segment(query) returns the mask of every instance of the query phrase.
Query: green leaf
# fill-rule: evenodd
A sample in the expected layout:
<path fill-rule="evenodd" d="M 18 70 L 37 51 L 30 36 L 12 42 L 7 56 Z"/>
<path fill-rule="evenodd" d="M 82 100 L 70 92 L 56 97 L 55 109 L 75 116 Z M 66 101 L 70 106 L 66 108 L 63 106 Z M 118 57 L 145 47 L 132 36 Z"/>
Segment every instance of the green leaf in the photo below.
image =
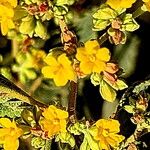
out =
<path fill-rule="evenodd" d="M 104 29 L 109 25 L 110 25 L 110 22 L 107 20 L 101 20 L 93 19 L 93 23 L 94 27 L 93 26 L 93 31 L 100 31 Z"/>
<path fill-rule="evenodd" d="M 98 73 L 92 73 L 91 78 L 90 76 L 91 82 L 94 86 L 100 85 L 102 78 L 102 76 Z"/>
<path fill-rule="evenodd" d="M 128 85 L 122 80 L 117 79 L 116 84 L 119 90 L 122 90 L 128 87 Z"/>
<path fill-rule="evenodd" d="M 19 106 L 23 104 L 23 102 L 19 101 L 9 101 L 11 102 L 0 103 L 0 117 L 6 117 L 6 116 L 10 118 L 13 118 L 20 117 L 23 110 L 23 107 Z"/>
<path fill-rule="evenodd" d="M 116 18 L 118 14 L 117 13 L 116 11 L 111 8 L 107 5 L 103 4 L 105 5 L 101 5 L 99 9 L 95 14 L 94 12 L 93 18 L 101 20 L 111 20 Z"/>
<path fill-rule="evenodd" d="M 85 138 L 91 150 L 100 150 L 99 142 L 95 140 L 88 130 L 89 129 L 85 129 L 82 131 L 84 134 L 84 138 Z M 86 144 L 86 142 L 84 143 L 82 144 Z M 85 146 L 87 145 L 84 145 L 81 147 Z"/>
<path fill-rule="evenodd" d="M 77 0 L 55 0 L 57 5 L 71 5 Z"/>
<path fill-rule="evenodd" d="M 100 86 L 100 93 L 103 99 L 107 101 L 112 102 L 116 99 L 116 91 L 107 83 L 103 80 L 102 79 Z"/>
<path fill-rule="evenodd" d="M 22 18 L 27 16 L 28 14 L 27 10 L 18 5 L 14 10 L 14 15 L 13 20 L 17 20 L 22 19 Z"/>
<path fill-rule="evenodd" d="M 129 105 L 125 105 L 124 108 L 128 113 L 134 113 L 135 111 L 134 110 L 134 106 Z"/>
<path fill-rule="evenodd" d="M 86 138 L 85 137 L 80 147 L 80 150 L 90 150 L 90 147 L 88 143 Z"/>
<path fill-rule="evenodd" d="M 132 32 L 138 29 L 139 27 L 139 25 L 138 24 L 132 16 L 132 14 L 126 14 L 124 18 L 123 19 L 123 23 L 121 27 L 122 32 L 123 31 L 127 31 Z"/>
<path fill-rule="evenodd" d="M 41 38 L 44 39 L 47 37 L 47 30 L 45 26 L 40 22 L 42 21 L 37 21 L 36 24 L 35 30 L 35 34 Z"/>
<path fill-rule="evenodd" d="M 28 15 L 28 16 L 22 19 L 22 22 L 19 28 L 19 31 L 23 34 L 28 34 L 31 38 L 34 32 L 35 25 L 35 21 L 33 17 L 33 16 Z"/>
<path fill-rule="evenodd" d="M 59 134 L 58 135 L 55 139 L 56 142 L 61 141 L 63 143 L 67 143 L 72 147 L 76 146 L 75 145 L 75 139 L 74 138 L 70 133 L 66 132 L 62 132 Z"/>
<path fill-rule="evenodd" d="M 42 104 L 44 103 L 38 101 L 31 97 L 29 95 L 19 88 L 14 84 L 6 78 L 0 74 L 0 102 L 6 101 L 12 99 L 16 98 L 16 99 L 24 101 L 22 102 L 27 102 L 25 103 L 36 105 L 36 104 L 40 106 L 43 106 L 44 108 L 45 104 Z"/>
<path fill-rule="evenodd" d="M 32 111 L 25 109 L 23 110 L 21 115 L 23 120 L 29 125 L 32 127 L 35 127 L 36 126 L 36 122 Z"/>

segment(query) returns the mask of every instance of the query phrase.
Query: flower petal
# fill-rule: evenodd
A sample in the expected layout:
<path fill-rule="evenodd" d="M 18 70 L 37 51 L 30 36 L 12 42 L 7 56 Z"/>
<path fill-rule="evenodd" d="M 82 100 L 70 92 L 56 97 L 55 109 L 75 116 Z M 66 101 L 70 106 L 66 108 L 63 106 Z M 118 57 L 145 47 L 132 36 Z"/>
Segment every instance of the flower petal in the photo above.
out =
<path fill-rule="evenodd" d="M 110 59 L 110 54 L 109 49 L 105 48 L 100 48 L 97 52 L 96 57 L 101 60 L 106 62 L 107 61 L 111 60 Z"/>

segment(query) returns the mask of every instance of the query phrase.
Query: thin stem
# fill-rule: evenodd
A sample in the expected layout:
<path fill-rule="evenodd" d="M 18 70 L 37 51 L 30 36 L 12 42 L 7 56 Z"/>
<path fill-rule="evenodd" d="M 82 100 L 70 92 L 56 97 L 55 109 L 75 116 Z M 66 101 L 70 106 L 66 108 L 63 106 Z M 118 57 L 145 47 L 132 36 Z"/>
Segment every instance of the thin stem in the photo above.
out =
<path fill-rule="evenodd" d="M 70 92 L 69 97 L 68 108 L 69 118 L 71 123 L 75 123 L 76 121 L 76 102 L 77 92 L 77 88 L 78 86 L 76 85 L 78 84 L 73 81 L 71 81 L 70 84 Z"/>
<path fill-rule="evenodd" d="M 15 58 L 19 48 L 18 42 L 15 40 L 13 40 L 11 41 L 12 49 L 11 53 L 13 58 Z"/>
<path fill-rule="evenodd" d="M 134 11 L 132 15 L 134 19 L 135 18 L 136 18 L 143 14 L 145 11 L 142 10 L 140 6 L 135 12 Z"/>

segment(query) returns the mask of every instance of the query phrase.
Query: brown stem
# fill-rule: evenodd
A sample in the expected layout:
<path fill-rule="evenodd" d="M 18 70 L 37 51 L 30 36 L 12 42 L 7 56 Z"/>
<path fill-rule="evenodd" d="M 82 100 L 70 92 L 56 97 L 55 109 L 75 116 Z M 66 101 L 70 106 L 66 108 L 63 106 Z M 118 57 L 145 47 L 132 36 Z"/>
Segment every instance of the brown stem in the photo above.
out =
<path fill-rule="evenodd" d="M 76 85 L 78 84 L 73 81 L 71 81 L 70 84 L 70 92 L 69 97 L 68 108 L 69 118 L 71 123 L 75 123 L 76 121 L 76 102 L 77 92 L 77 88 L 78 86 Z"/>

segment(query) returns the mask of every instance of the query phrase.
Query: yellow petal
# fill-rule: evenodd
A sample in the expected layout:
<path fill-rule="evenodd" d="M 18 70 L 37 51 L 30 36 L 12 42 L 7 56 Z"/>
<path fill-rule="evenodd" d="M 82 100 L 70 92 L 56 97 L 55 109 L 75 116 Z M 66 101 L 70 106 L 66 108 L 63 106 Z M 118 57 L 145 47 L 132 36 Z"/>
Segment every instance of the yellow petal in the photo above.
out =
<path fill-rule="evenodd" d="M 17 150 L 19 146 L 19 140 L 10 136 L 9 136 L 5 138 L 4 149 L 7 150 Z"/>
<path fill-rule="evenodd" d="M 10 131 L 10 129 L 4 128 L 0 128 L 0 137 L 2 137 L 6 135 L 9 135 Z"/>
<path fill-rule="evenodd" d="M 81 47 L 79 48 L 77 48 L 77 52 L 76 56 L 77 60 L 82 61 L 86 61 L 87 59 L 87 55 L 85 49 L 86 48 Z"/>
<path fill-rule="evenodd" d="M 99 59 L 103 61 L 107 61 L 106 62 L 110 60 L 110 54 L 109 49 L 105 48 L 100 48 L 97 52 L 96 57 Z"/>
<path fill-rule="evenodd" d="M 60 131 L 62 132 L 66 132 L 66 120 L 60 120 Z"/>
<path fill-rule="evenodd" d="M 121 135 L 113 134 L 109 134 L 109 138 L 108 136 L 107 139 L 106 139 L 109 144 L 113 147 L 117 147 L 119 144 L 119 143 L 123 141 L 125 137 Z"/>
<path fill-rule="evenodd" d="M 82 62 L 80 63 L 80 67 L 81 71 L 85 74 L 89 74 L 92 73 L 93 69 L 93 67 L 94 63 L 90 62 Z"/>
<path fill-rule="evenodd" d="M 6 35 L 8 32 L 8 25 L 6 21 L 4 20 L 2 20 L 1 25 L 1 29 L 2 35 Z"/>
<path fill-rule="evenodd" d="M 53 57 L 51 53 L 47 55 L 44 60 L 47 64 L 53 66 L 57 66 L 58 65 L 57 61 L 54 57 L 54 55 Z"/>
<path fill-rule="evenodd" d="M 68 118 L 68 112 L 60 109 L 58 109 L 56 110 L 57 116 L 59 119 L 63 119 Z"/>
<path fill-rule="evenodd" d="M 118 120 L 110 119 L 101 119 L 97 121 L 96 124 L 97 127 L 100 127 L 104 129 L 109 129 L 109 132 L 118 133 L 120 130 L 119 126 L 120 128 L 120 124 Z"/>
<path fill-rule="evenodd" d="M 96 60 L 94 64 L 93 69 L 92 71 L 98 73 L 99 73 L 105 70 L 106 66 L 106 63 L 102 62 L 103 61 Z"/>
<path fill-rule="evenodd" d="M 54 81 L 57 87 L 58 86 L 63 86 L 67 84 L 68 80 L 64 74 L 64 77 L 61 71 L 54 76 Z M 60 72 L 61 72 L 61 73 L 60 74 Z"/>
<path fill-rule="evenodd" d="M 46 67 L 43 67 L 41 71 L 45 78 L 53 78 L 54 76 L 54 74 L 57 70 L 57 68 L 48 66 L 44 66 Z"/>
<path fill-rule="evenodd" d="M 95 40 L 91 41 L 87 41 L 85 44 L 85 48 L 86 50 L 89 54 L 94 53 L 95 53 L 95 50 L 99 49 L 99 43 Z"/>
<path fill-rule="evenodd" d="M 67 54 L 63 54 L 58 57 L 58 62 L 64 66 L 65 67 L 67 67 L 71 65 L 71 62 L 66 55 Z"/>
<path fill-rule="evenodd" d="M 16 7 L 17 5 L 17 0 L 7 0 L 11 5 L 12 7 Z"/>
<path fill-rule="evenodd" d="M 8 128 L 12 127 L 12 122 L 7 118 L 0 118 L 0 125 L 3 127 Z"/>

